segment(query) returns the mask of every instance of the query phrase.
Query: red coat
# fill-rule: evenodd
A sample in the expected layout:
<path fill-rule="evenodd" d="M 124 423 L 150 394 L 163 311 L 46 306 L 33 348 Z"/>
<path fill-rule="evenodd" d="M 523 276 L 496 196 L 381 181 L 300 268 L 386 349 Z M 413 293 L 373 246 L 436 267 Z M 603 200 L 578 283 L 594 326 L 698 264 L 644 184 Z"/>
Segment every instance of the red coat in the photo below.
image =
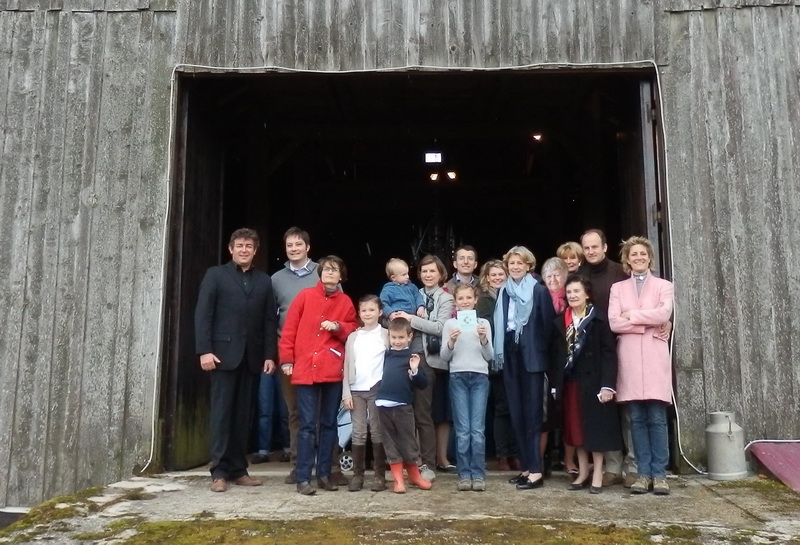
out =
<path fill-rule="evenodd" d="M 609 320 L 611 330 L 618 334 L 617 342 L 618 366 L 616 396 L 619 402 L 647 400 L 658 400 L 671 403 L 672 369 L 668 342 L 655 337 L 659 327 L 671 317 L 673 306 L 673 284 L 649 273 L 639 295 L 633 278 L 613 284 L 610 291 Z M 630 312 L 630 319 L 621 318 L 620 314 L 625 311 Z"/>
<path fill-rule="evenodd" d="M 297 385 L 308 385 L 316 383 L 341 382 L 343 378 L 344 358 L 344 348 L 347 337 L 358 327 L 355 309 L 349 297 L 339 290 L 327 296 L 322 282 L 318 282 L 317 286 L 302 290 L 290 305 L 279 343 L 280 363 L 293 363 L 291 383 Z M 326 320 L 339 322 L 339 329 L 333 333 L 320 328 L 320 324 Z"/>

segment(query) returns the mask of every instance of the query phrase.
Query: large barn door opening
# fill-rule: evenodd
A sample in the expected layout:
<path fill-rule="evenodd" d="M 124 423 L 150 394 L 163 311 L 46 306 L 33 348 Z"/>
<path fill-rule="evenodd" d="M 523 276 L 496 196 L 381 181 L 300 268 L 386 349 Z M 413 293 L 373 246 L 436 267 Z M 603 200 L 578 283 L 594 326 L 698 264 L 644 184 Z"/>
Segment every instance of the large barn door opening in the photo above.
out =
<path fill-rule="evenodd" d="M 354 298 L 381 290 L 386 259 L 399 256 L 413 264 L 423 253 L 438 253 L 452 271 L 452 246 L 464 243 L 477 247 L 481 264 L 520 243 L 532 248 L 540 266 L 565 241 L 576 240 L 587 228 L 601 228 L 607 233 L 610 258 L 618 260 L 619 240 L 635 234 L 648 236 L 659 247 L 661 237 L 652 80 L 652 71 L 522 70 L 335 74 L 281 73 L 224 75 L 195 73 L 180 80 L 181 93 L 173 209 L 168 350 L 164 390 L 165 462 L 170 469 L 207 462 L 207 376 L 200 373 L 193 347 L 193 309 L 204 269 L 226 259 L 225 238 L 235 227 L 256 227 L 263 239 L 255 265 L 273 274 L 286 260 L 280 235 L 293 224 L 310 232 L 313 259 L 334 252 L 347 262 L 350 277 L 343 290 Z M 426 153 L 440 153 L 440 163 L 426 163 Z"/>
<path fill-rule="evenodd" d="M 216 113 L 205 109 L 204 100 L 181 85 L 178 92 L 172 196 L 169 224 L 171 233 L 170 272 L 167 286 L 166 337 L 162 383 L 161 413 L 162 417 L 162 459 L 166 469 L 184 469 L 199 466 L 207 461 L 209 418 L 208 398 L 209 386 L 208 374 L 201 371 L 194 347 L 194 309 L 199 286 L 206 268 L 226 260 L 224 250 L 227 240 L 222 225 L 224 203 L 224 156 L 214 129 L 217 121 Z"/>
<path fill-rule="evenodd" d="M 658 181 L 656 140 L 658 112 L 654 96 L 653 86 L 650 80 L 643 80 L 638 83 L 636 118 L 636 122 L 617 134 L 618 150 L 619 179 L 622 187 L 621 195 L 624 213 L 621 219 L 623 236 L 636 235 L 646 236 L 653 244 L 655 252 L 654 267 L 657 273 L 661 274 L 664 269 L 661 248 L 662 226 L 662 211 Z M 609 250 L 613 259 L 617 259 L 615 244 L 609 244 Z"/>

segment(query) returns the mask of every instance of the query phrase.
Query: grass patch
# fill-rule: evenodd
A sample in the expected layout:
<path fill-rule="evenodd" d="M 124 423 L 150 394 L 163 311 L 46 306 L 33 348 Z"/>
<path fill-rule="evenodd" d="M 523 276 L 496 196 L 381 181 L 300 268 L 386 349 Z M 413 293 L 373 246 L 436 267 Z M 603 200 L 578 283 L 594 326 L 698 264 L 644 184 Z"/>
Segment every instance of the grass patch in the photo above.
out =
<path fill-rule="evenodd" d="M 209 520 L 199 516 L 190 521 L 144 522 L 136 526 L 137 534 L 124 541 L 125 545 L 154 545 L 164 543 L 172 545 L 196 545 L 209 543 L 253 545 L 258 544 L 305 545 L 312 543 L 324 543 L 328 545 L 457 544 L 518 545 L 534 543 L 538 545 L 635 545 L 652 543 L 650 534 L 645 531 L 612 525 L 600 526 L 572 523 L 512 519 L 442 520 L 369 519 L 365 518 L 347 519 L 320 518 L 300 521 Z M 660 543 L 687 544 L 683 537 L 669 537 Z"/>

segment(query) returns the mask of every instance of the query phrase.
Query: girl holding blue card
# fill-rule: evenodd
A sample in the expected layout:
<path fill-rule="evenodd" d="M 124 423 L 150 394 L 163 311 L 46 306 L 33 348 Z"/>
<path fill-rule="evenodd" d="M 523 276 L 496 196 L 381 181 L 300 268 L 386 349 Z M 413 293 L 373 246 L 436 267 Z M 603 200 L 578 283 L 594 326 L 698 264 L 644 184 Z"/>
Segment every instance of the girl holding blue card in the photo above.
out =
<path fill-rule="evenodd" d="M 449 363 L 450 376 L 449 389 L 452 406 L 457 451 L 458 491 L 485 491 L 485 418 L 489 389 L 489 363 L 494 356 L 490 332 L 490 323 L 485 319 L 476 317 L 475 306 L 478 294 L 475 286 L 468 284 L 457 284 L 453 294 L 456 302 L 457 316 L 446 321 L 443 327 L 441 357 Z"/>

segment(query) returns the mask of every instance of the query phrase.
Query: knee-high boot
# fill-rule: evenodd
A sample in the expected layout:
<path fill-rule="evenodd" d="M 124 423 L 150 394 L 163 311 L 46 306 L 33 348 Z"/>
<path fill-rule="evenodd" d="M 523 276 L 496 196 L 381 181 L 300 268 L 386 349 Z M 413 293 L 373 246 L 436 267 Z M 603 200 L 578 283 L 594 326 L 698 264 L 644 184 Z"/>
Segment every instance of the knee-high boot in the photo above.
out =
<path fill-rule="evenodd" d="M 348 490 L 352 492 L 362 490 L 364 480 L 365 464 L 366 445 L 353 445 L 352 447 L 352 452 L 354 463 L 354 474 L 348 486 Z"/>
<path fill-rule="evenodd" d="M 382 443 L 373 443 L 373 462 L 374 476 L 371 491 L 376 492 L 386 490 L 386 482 L 385 478 L 386 462 L 385 452 Z"/>

